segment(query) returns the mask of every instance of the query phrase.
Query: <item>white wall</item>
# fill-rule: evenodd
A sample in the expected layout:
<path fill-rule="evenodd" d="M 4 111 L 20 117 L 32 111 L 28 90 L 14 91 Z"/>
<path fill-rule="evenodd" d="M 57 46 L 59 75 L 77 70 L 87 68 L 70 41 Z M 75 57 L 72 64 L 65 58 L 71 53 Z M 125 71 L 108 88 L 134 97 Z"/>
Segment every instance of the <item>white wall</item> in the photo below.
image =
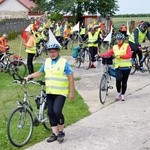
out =
<path fill-rule="evenodd" d="M 5 0 L 4 2 L 0 4 L 0 11 L 28 11 L 28 9 L 19 2 L 16 0 Z"/>

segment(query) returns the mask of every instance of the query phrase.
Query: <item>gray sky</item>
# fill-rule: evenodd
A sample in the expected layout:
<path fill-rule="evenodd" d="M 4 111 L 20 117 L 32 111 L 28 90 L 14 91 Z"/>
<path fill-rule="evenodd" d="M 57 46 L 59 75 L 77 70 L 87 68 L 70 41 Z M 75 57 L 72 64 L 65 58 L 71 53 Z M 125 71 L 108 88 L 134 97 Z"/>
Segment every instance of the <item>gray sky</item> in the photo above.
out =
<path fill-rule="evenodd" d="M 118 14 L 141 14 L 139 13 L 143 14 L 148 13 L 150 14 L 150 0 L 118 0 L 118 6 L 120 7 L 118 12 L 115 13 Z"/>

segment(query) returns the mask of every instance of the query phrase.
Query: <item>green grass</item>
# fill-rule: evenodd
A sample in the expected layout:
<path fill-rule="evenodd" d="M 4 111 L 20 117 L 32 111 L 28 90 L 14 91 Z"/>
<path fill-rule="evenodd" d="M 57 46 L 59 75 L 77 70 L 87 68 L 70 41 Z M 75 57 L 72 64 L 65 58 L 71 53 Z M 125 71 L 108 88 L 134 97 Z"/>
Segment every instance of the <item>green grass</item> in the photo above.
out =
<path fill-rule="evenodd" d="M 0 128 L 0 150 L 12 150 L 19 149 L 21 150 L 34 144 L 42 140 L 43 140 L 49 136 L 50 132 L 44 129 L 45 128 L 41 125 L 37 126 L 39 127 L 34 127 L 33 134 L 31 138 L 31 139 L 27 145 L 21 148 L 16 148 L 10 144 L 7 137 L 7 133 L 6 131 L 8 119 L 11 113 L 17 106 L 17 100 L 22 98 L 23 96 L 23 92 L 20 85 L 13 83 L 13 79 L 6 73 L 0 73 L 0 93 L 1 97 L 0 106 L 0 121 L 1 119 Z M 68 126 L 89 115 L 90 115 L 90 113 L 88 109 L 88 106 L 84 103 L 83 99 L 76 90 L 75 92 L 75 100 L 72 102 L 67 99 L 66 102 L 64 109 L 65 120 L 65 125 Z M 35 86 L 37 85 L 33 85 L 28 87 L 28 91 L 31 93 L 37 94 L 40 90 L 40 87 Z M 31 103 L 34 107 L 36 107 L 35 102 L 35 98 L 31 98 L 33 99 L 29 99 Z M 41 64 L 36 64 L 35 66 L 35 70 L 38 70 Z M 44 77 L 39 77 L 42 78 Z"/>
<path fill-rule="evenodd" d="M 128 20 L 129 25 L 131 21 L 135 21 L 135 28 L 137 26 L 139 21 L 150 21 L 150 18 L 148 17 L 123 17 L 121 18 L 112 18 L 113 23 L 115 27 L 116 28 L 120 28 L 123 23 L 126 24 Z"/>

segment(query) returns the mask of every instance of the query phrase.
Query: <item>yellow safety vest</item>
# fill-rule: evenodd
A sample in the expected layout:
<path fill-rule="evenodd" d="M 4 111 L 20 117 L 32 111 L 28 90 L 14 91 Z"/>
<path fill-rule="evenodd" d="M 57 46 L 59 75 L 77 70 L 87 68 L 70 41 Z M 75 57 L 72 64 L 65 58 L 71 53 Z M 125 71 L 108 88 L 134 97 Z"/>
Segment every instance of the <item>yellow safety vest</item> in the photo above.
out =
<path fill-rule="evenodd" d="M 114 59 L 114 68 L 123 67 L 130 67 L 131 65 L 131 59 Z M 120 55 L 125 55 L 127 50 L 128 45 L 129 44 L 125 43 L 121 46 L 120 50 L 118 46 L 119 45 L 114 45 L 113 48 L 114 54 L 115 56 Z"/>
<path fill-rule="evenodd" d="M 84 35 L 85 33 L 85 28 L 81 28 L 80 35 Z"/>
<path fill-rule="evenodd" d="M 147 29 L 143 34 L 137 26 L 138 32 L 139 30 L 138 35 L 138 42 L 141 43 L 143 42 L 146 36 L 147 32 Z M 132 41 L 130 42 L 135 43 L 134 35 L 133 31 L 130 37 L 129 36 L 129 41 Z"/>
<path fill-rule="evenodd" d="M 28 47 L 27 46 L 26 51 L 27 53 L 36 54 L 36 43 L 35 38 L 32 37 L 34 41 L 34 46 L 30 48 Z M 28 43 L 28 42 L 27 41 L 27 43 Z"/>
<path fill-rule="evenodd" d="M 56 63 L 56 64 L 51 65 L 52 61 L 49 57 L 45 62 L 45 69 L 44 67 L 45 75 L 46 91 L 47 94 L 57 94 L 67 96 L 69 91 L 68 89 L 69 85 L 68 77 L 67 76 L 64 72 L 66 61 L 66 59 L 60 58 L 59 59 Z"/>
<path fill-rule="evenodd" d="M 88 43 L 89 41 L 88 47 L 98 47 L 98 43 L 94 44 L 93 42 L 95 42 L 98 38 L 99 33 L 100 32 L 96 31 L 93 36 L 90 31 L 89 33 L 88 31 Z"/>
<path fill-rule="evenodd" d="M 61 36 L 61 33 L 60 28 L 59 26 L 56 30 L 55 36 L 59 36 L 57 37 Z"/>

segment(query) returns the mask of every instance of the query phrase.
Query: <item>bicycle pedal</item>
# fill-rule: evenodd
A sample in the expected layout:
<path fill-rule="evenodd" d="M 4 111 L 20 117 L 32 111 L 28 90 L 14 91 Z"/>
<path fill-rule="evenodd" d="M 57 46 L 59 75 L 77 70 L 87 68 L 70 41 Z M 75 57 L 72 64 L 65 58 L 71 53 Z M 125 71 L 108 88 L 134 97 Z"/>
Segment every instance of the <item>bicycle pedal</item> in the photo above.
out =
<path fill-rule="evenodd" d="M 107 88 L 112 89 L 113 89 L 113 86 L 110 86 Z"/>
<path fill-rule="evenodd" d="M 36 127 L 39 125 L 39 121 L 35 118 L 33 121 L 33 126 L 37 126 Z"/>

